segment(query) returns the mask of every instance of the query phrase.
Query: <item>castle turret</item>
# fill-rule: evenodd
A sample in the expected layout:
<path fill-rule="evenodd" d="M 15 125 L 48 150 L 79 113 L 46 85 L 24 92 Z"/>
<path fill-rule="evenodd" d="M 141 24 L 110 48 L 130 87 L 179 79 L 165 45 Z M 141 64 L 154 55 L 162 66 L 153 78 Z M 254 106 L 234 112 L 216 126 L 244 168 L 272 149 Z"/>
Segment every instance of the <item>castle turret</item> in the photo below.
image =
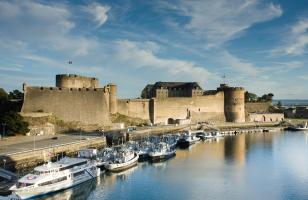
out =
<path fill-rule="evenodd" d="M 57 75 L 56 76 L 56 87 L 63 88 L 99 88 L 99 82 L 97 78 L 81 76 L 73 74 L 59 74 Z"/>
<path fill-rule="evenodd" d="M 241 122 L 245 122 L 245 106 L 244 95 L 245 91 L 244 88 L 240 87 L 230 87 L 226 84 L 222 84 L 219 89 L 217 90 L 224 91 L 224 108 L 226 120 L 228 122 L 234 122 L 238 123 Z"/>
<path fill-rule="evenodd" d="M 117 113 L 117 85 L 113 83 L 109 83 L 108 85 L 109 89 L 109 111 L 112 115 L 113 114 Z"/>

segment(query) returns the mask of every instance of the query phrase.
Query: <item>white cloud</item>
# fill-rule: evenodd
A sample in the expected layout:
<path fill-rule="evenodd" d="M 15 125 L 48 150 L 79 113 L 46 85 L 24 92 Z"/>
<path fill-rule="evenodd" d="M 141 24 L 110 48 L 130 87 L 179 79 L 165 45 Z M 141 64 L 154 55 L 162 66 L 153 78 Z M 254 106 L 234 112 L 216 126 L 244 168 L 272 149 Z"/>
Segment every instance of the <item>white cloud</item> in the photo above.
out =
<path fill-rule="evenodd" d="M 301 75 L 297 77 L 301 79 L 304 80 L 308 80 L 308 75 Z"/>
<path fill-rule="evenodd" d="M 29 51 L 33 51 L 48 50 L 56 52 L 63 52 L 72 56 L 83 56 L 88 55 L 91 50 L 95 49 L 98 42 L 94 39 L 90 39 L 73 31 L 77 24 L 72 20 L 74 17 L 66 4 L 42 3 L 35 1 L 12 1 L 4 1 L 0 2 L 0 26 L 6 28 L 0 28 L 0 32 L 1 40 L 5 45 L 9 45 L 9 49 L 16 50 L 20 49 L 20 46 L 27 47 Z M 11 9 L 14 12 L 10 12 Z"/>
<path fill-rule="evenodd" d="M 255 0 L 218 0 L 212 1 L 196 0 L 192 1 L 178 0 L 173 4 L 164 2 L 159 6 L 172 10 L 176 10 L 180 15 L 188 17 L 188 22 L 183 24 L 178 23 L 178 26 L 183 27 L 188 30 L 191 31 L 207 42 L 207 47 L 214 47 L 237 37 L 254 24 L 257 23 L 271 20 L 282 15 L 283 12 L 280 6 L 272 3 L 265 4 L 261 1 Z"/>
<path fill-rule="evenodd" d="M 222 55 L 222 59 L 220 61 L 222 64 L 226 66 L 226 68 L 227 68 L 232 71 L 238 72 L 243 75 L 255 76 L 259 75 L 262 71 L 261 69 L 255 66 L 251 63 L 243 60 L 239 58 L 234 55 L 230 54 L 228 51 L 224 51 Z"/>
<path fill-rule="evenodd" d="M 289 29 L 288 33 L 283 36 L 283 40 L 285 40 L 284 44 L 274 49 L 272 52 L 273 55 L 300 55 L 304 54 L 306 49 L 308 45 L 308 19 L 301 19 L 295 24 L 291 27 Z"/>
<path fill-rule="evenodd" d="M 35 63 L 39 63 L 41 67 L 42 66 L 46 67 L 57 68 L 71 72 L 85 74 L 92 74 L 101 72 L 101 67 L 95 66 L 84 66 L 79 64 L 73 63 L 72 65 L 68 65 L 67 61 L 60 62 L 54 59 L 42 56 L 30 54 L 26 55 L 22 55 L 21 57 L 24 59 L 33 61 Z"/>
<path fill-rule="evenodd" d="M 159 58 L 154 52 L 158 50 L 158 45 L 152 42 L 143 43 L 134 42 L 126 40 L 116 41 L 116 53 L 115 58 L 120 61 L 132 67 L 147 68 L 153 69 L 157 69 L 162 71 L 162 73 L 166 72 L 174 76 L 181 75 L 192 77 L 194 79 L 204 82 L 204 80 L 217 77 L 216 75 L 209 72 L 206 68 L 199 66 L 193 62 L 184 60 L 175 59 Z M 153 46 L 155 47 L 153 50 Z"/>
<path fill-rule="evenodd" d="M 94 17 L 94 21 L 97 23 L 97 27 L 99 27 L 103 25 L 107 20 L 108 19 L 108 15 L 107 14 L 110 9 L 110 7 L 108 6 L 104 6 L 98 3 L 94 3 L 89 5 L 85 8 L 85 11 L 89 13 Z"/>

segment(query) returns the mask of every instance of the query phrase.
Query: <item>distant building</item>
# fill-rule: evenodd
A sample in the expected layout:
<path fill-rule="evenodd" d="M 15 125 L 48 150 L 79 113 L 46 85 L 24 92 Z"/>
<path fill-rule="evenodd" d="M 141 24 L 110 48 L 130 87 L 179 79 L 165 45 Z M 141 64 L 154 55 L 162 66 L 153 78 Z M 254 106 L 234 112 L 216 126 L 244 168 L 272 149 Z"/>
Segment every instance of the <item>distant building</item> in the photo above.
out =
<path fill-rule="evenodd" d="M 306 106 L 296 106 L 298 107 L 293 107 L 285 108 L 284 111 L 285 117 L 290 118 L 308 118 L 308 107 Z"/>
<path fill-rule="evenodd" d="M 158 98 L 177 97 L 187 97 L 202 96 L 204 92 L 204 91 L 201 87 L 197 82 L 157 82 L 154 84 L 149 84 L 143 89 L 141 97 L 144 98 Z"/>

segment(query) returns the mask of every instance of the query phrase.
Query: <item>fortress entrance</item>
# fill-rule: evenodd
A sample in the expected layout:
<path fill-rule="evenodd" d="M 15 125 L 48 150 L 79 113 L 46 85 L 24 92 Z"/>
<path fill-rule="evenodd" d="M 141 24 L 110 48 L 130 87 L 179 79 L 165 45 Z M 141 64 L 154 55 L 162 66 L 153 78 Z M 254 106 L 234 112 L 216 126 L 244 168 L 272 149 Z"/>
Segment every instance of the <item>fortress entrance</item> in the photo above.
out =
<path fill-rule="evenodd" d="M 168 118 L 168 124 L 174 124 L 175 122 L 176 121 L 172 118 Z"/>

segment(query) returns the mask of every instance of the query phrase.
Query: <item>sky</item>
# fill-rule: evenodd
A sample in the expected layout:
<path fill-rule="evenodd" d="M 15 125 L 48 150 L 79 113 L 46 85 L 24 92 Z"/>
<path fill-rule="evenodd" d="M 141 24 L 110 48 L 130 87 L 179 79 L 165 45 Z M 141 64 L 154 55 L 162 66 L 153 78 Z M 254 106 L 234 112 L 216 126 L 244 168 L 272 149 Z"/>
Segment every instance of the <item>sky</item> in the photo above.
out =
<path fill-rule="evenodd" d="M 159 81 L 196 81 L 206 90 L 216 89 L 222 81 L 233 86 L 242 86 L 247 90 L 257 94 L 274 93 L 274 99 L 308 99 L 308 0 L 214 0 L 113 0 L 107 1 L 73 0 L 69 1 L 17 0 L 0 0 L 0 86 L 6 90 L 21 89 L 24 82 L 33 86 L 55 86 L 55 74 L 66 73 L 97 77 L 100 81 L 101 86 L 111 82 L 118 84 L 118 95 L 121 99 L 138 97 L 145 85 Z M 71 60 L 72 64 L 67 63 Z"/>

